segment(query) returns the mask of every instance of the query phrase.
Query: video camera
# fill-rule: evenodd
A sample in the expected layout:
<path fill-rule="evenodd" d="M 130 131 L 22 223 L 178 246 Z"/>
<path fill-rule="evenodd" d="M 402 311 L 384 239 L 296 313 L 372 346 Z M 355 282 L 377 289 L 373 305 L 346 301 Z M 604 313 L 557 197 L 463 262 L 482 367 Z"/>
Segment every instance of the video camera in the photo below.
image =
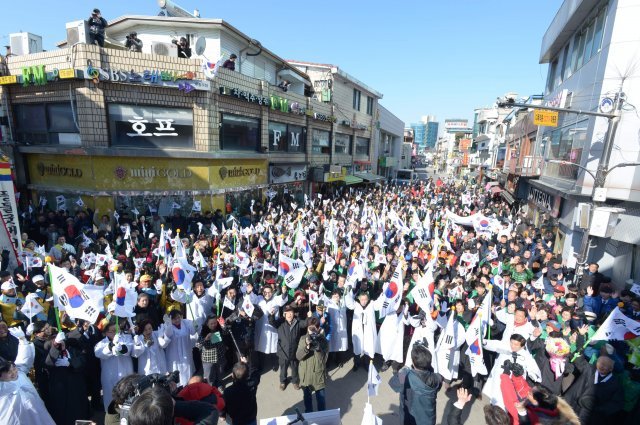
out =
<path fill-rule="evenodd" d="M 315 332 L 311 332 L 310 334 L 309 332 L 309 346 L 310 350 L 317 351 L 321 351 L 321 346 L 320 342 L 321 340 L 321 336 L 320 334 Z"/>
<path fill-rule="evenodd" d="M 120 412 L 121 424 L 123 418 L 125 421 L 125 425 L 132 404 L 145 390 L 152 387 L 159 386 L 171 394 L 172 390 L 171 389 L 170 383 L 179 383 L 180 377 L 178 371 L 174 371 L 165 375 L 156 373 L 144 376 L 141 376 L 136 384 L 134 393 L 130 395 L 120 407 Z"/>

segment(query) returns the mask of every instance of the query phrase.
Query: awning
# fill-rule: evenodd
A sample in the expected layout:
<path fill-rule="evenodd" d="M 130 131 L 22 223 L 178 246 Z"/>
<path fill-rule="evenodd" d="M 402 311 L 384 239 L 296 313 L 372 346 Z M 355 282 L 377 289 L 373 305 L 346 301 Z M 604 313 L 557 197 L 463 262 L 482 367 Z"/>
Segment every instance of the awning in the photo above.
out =
<path fill-rule="evenodd" d="M 353 175 L 362 179 L 366 182 L 369 182 L 384 181 L 386 177 L 370 173 L 356 173 Z"/>
<path fill-rule="evenodd" d="M 510 205 L 514 203 L 515 201 L 514 197 L 506 190 L 503 190 L 501 193 L 502 198 L 506 200 Z"/>
<path fill-rule="evenodd" d="M 490 189 L 490 190 L 493 196 L 494 195 L 503 191 L 503 189 L 498 186 L 492 186 Z"/>
<path fill-rule="evenodd" d="M 363 179 L 354 175 L 346 175 L 344 181 L 345 185 L 349 185 L 358 184 L 363 182 Z"/>

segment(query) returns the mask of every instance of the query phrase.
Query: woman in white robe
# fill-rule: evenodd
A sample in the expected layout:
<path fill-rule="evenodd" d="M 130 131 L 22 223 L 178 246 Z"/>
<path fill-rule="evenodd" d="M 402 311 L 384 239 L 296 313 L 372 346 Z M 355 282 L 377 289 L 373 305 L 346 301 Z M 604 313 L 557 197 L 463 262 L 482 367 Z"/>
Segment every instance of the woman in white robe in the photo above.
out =
<path fill-rule="evenodd" d="M 15 425 L 31 424 L 36 425 L 55 425 L 43 402 L 34 386 L 27 376 L 27 374 L 33 365 L 35 354 L 34 345 L 28 341 L 20 328 L 11 328 L 11 332 L 19 341 L 17 354 L 14 364 L 4 359 L 0 360 L 0 424 Z"/>
<path fill-rule="evenodd" d="M 193 290 L 190 301 L 187 303 L 186 314 L 187 319 L 192 321 L 197 330 L 201 330 L 206 320 L 207 316 L 213 313 L 214 302 L 214 298 L 206 292 L 202 281 L 198 281 L 194 283 Z"/>
<path fill-rule="evenodd" d="M 258 305 L 264 314 L 256 323 L 255 336 L 255 351 L 266 354 L 273 354 L 277 353 L 278 337 L 277 329 L 268 322 L 270 314 L 274 320 L 278 320 L 280 316 L 279 308 L 287 304 L 288 296 L 286 289 L 281 296 L 273 296 L 273 288 L 266 286 L 263 289 L 263 295 L 258 297 Z"/>
<path fill-rule="evenodd" d="M 170 322 L 165 320 L 164 327 L 164 337 L 167 342 L 165 350 L 167 365 L 169 373 L 178 370 L 180 378 L 179 385 L 186 386 L 189 380 L 195 372 L 195 367 L 193 359 L 193 350 L 198 339 L 198 335 L 191 321 L 182 318 L 182 312 L 173 309 L 170 313 Z"/>
<path fill-rule="evenodd" d="M 133 365 L 131 355 L 133 347 L 133 339 L 131 335 L 126 333 L 120 332 L 116 334 L 116 325 L 113 323 L 109 323 L 104 332 L 105 338 L 98 342 L 94 348 L 95 356 L 101 360 L 101 380 L 103 392 L 103 400 L 105 412 L 112 400 L 112 390 L 115 385 L 120 379 L 133 373 Z"/>
<path fill-rule="evenodd" d="M 376 346 L 376 353 L 381 354 L 385 363 L 381 371 L 387 370 L 392 361 L 401 365 L 403 363 L 404 351 L 404 325 L 409 323 L 407 314 L 402 305 L 399 313 L 389 314 L 385 317 L 383 322 L 379 330 L 379 337 Z"/>
<path fill-rule="evenodd" d="M 378 338 L 376 326 L 375 311 L 374 303 L 370 301 L 367 293 L 361 293 L 358 297 L 358 302 L 355 302 L 353 292 L 350 286 L 345 297 L 346 308 L 353 310 L 352 329 L 352 338 L 354 358 L 354 370 L 359 367 L 359 357 L 365 355 L 373 359 Z"/>
<path fill-rule="evenodd" d="M 512 339 L 506 342 L 499 340 L 491 340 L 483 341 L 484 349 L 498 353 L 497 357 L 488 379 L 483 389 L 483 393 L 489 397 L 490 403 L 505 409 L 502 393 L 500 386 L 501 382 L 500 376 L 503 372 L 503 365 L 506 360 L 514 361 L 513 354 L 515 351 L 516 355 L 515 362 L 524 367 L 524 377 L 536 382 L 541 382 L 541 372 L 535 360 L 525 347 L 524 343 L 520 344 Z M 514 337 L 525 338 L 518 334 L 513 334 Z"/>
<path fill-rule="evenodd" d="M 348 351 L 348 342 L 347 319 L 345 302 L 341 298 L 339 293 L 335 291 L 330 298 L 323 294 L 322 299 L 325 303 L 330 318 L 331 330 L 331 337 L 329 343 L 329 353 Z"/>
<path fill-rule="evenodd" d="M 138 358 L 138 370 L 140 374 L 148 375 L 153 373 L 164 374 L 168 372 L 165 352 L 164 350 L 170 341 L 164 336 L 164 324 L 160 325 L 159 330 L 154 332 L 152 322 L 148 320 L 144 320 L 137 325 L 140 327 L 140 333 L 134 337 L 132 357 Z"/>

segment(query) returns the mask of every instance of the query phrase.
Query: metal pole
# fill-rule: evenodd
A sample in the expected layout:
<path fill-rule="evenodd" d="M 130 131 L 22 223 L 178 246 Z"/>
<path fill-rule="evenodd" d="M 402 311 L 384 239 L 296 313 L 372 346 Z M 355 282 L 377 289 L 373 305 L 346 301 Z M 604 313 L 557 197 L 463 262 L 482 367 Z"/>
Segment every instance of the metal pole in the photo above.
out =
<path fill-rule="evenodd" d="M 618 92 L 615 99 L 614 113 L 608 119 L 608 126 L 601 156 L 597 168 L 591 194 L 591 208 L 589 214 L 588 226 L 583 232 L 579 253 L 576 266 L 576 283 L 580 284 L 588 257 L 590 242 L 590 228 L 595 208 L 602 203 L 593 200 L 595 194 L 598 188 L 603 188 L 606 180 L 611 154 L 620 117 L 620 112 L 624 102 L 622 92 Z M 604 113 L 599 116 L 604 116 Z"/>

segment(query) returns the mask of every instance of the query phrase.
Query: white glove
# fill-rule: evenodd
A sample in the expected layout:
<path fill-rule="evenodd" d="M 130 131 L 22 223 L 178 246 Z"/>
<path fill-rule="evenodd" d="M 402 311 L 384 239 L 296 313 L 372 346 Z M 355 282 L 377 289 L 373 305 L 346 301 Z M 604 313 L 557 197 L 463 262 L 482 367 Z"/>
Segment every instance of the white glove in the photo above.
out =
<path fill-rule="evenodd" d="M 154 286 L 158 294 L 161 294 L 162 292 L 162 285 L 163 287 L 162 281 L 161 279 L 157 279 L 155 284 Z"/>
<path fill-rule="evenodd" d="M 69 367 L 70 365 L 69 358 L 67 357 L 59 357 L 55 362 L 55 366 L 58 367 Z"/>
<path fill-rule="evenodd" d="M 60 344 L 62 342 L 66 339 L 64 332 L 60 331 L 56 336 L 55 338 L 55 342 L 56 344 Z"/>
<path fill-rule="evenodd" d="M 27 336 L 31 336 L 33 333 L 35 327 L 33 323 L 30 323 L 27 327 L 26 332 L 27 330 L 26 334 Z"/>
<path fill-rule="evenodd" d="M 173 335 L 173 325 L 171 324 L 167 324 L 164 329 L 165 336 L 170 337 L 174 336 Z"/>

